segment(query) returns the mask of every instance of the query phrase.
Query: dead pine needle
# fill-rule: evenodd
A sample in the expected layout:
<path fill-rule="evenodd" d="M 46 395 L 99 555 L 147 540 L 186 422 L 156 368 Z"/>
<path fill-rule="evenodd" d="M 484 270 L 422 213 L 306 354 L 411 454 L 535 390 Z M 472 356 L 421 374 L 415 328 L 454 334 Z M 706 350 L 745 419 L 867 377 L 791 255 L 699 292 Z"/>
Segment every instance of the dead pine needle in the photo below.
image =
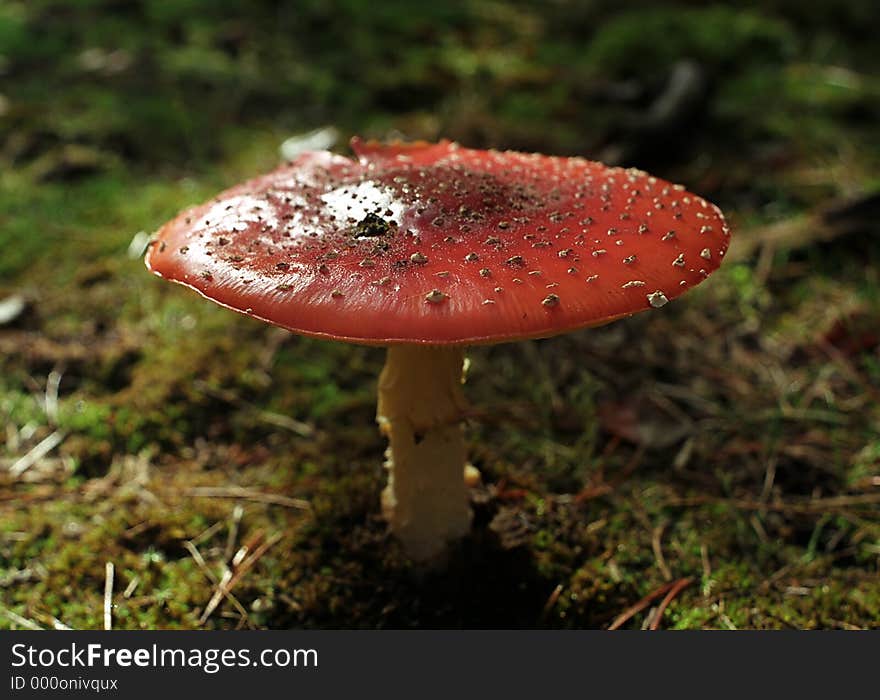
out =
<path fill-rule="evenodd" d="M 656 599 L 668 593 L 676 584 L 676 582 L 671 582 L 661 586 L 644 597 L 636 603 L 617 616 L 608 628 L 608 631 L 613 631 L 618 629 L 634 616 L 645 609 Z"/>
<path fill-rule="evenodd" d="M 199 568 L 214 587 L 218 587 L 220 582 L 211 570 L 193 541 L 185 541 L 184 545 Z M 240 602 L 228 589 L 223 595 L 236 609 L 243 620 L 246 620 L 248 616 L 246 611 Z M 229 571 L 228 568 L 224 576 L 228 575 Z"/>
<path fill-rule="evenodd" d="M 663 577 L 667 582 L 672 580 L 672 574 L 667 565 L 662 550 L 662 536 L 665 529 L 665 524 L 662 524 L 652 530 L 652 548 L 657 566 Z"/>
<path fill-rule="evenodd" d="M 105 566 L 105 578 L 104 597 L 103 614 L 104 630 L 112 630 L 112 600 L 114 580 L 114 566 L 112 562 L 107 562 Z"/>
<path fill-rule="evenodd" d="M 664 613 L 670 602 L 683 590 L 692 583 L 693 579 L 689 577 L 676 580 L 661 602 L 658 607 L 651 623 L 648 628 L 653 631 L 658 629 Z"/>
<path fill-rule="evenodd" d="M 32 621 L 8 609 L 4 609 L 3 612 L 8 619 L 15 624 L 25 629 L 35 631 L 42 631 L 43 627 Z"/>
<path fill-rule="evenodd" d="M 138 576 L 136 576 L 130 580 L 122 593 L 122 597 L 128 600 L 134 593 L 134 592 L 141 580 Z"/>
<path fill-rule="evenodd" d="M 546 620 L 552 611 L 558 601 L 561 594 L 564 589 L 563 584 L 558 584 L 551 593 L 546 602 L 542 611 L 541 620 Z"/>
<path fill-rule="evenodd" d="M 62 377 L 62 372 L 57 369 L 53 369 L 47 377 L 43 403 L 44 412 L 52 425 L 57 425 L 58 417 L 58 402 L 59 390 Z"/>
<path fill-rule="evenodd" d="M 195 497 L 214 498 L 229 498 L 247 500 L 271 505 L 275 505 L 302 510 L 311 510 L 311 505 L 306 499 L 293 498 L 277 494 L 265 493 L 242 487 L 209 487 L 196 487 L 188 490 L 188 494 Z"/>
<path fill-rule="evenodd" d="M 233 510 L 227 538 L 225 553 L 225 559 L 229 560 L 232 558 L 238 536 L 240 524 L 245 510 L 237 503 Z"/>
<path fill-rule="evenodd" d="M 679 497 L 670 499 L 665 505 L 673 507 L 695 507 L 708 504 L 726 505 L 740 510 L 753 511 L 769 511 L 790 514 L 812 514 L 880 505 L 880 493 L 866 493 L 862 494 L 847 494 L 822 498 L 802 499 L 792 502 L 774 501 L 766 502 L 744 498 L 729 499 L 710 497 Z"/>
<path fill-rule="evenodd" d="M 217 585 L 218 580 L 209 567 L 198 549 L 194 541 L 188 540 L 183 542 L 183 546 L 188 552 L 199 568 L 206 576 L 210 580 L 212 584 Z"/>
<path fill-rule="evenodd" d="M 207 541 L 223 528 L 224 524 L 223 520 L 219 520 L 195 537 L 188 541 L 197 546 L 203 542 Z"/>
<path fill-rule="evenodd" d="M 54 617 L 51 617 L 52 628 L 57 631 L 72 631 L 72 628 L 60 620 Z"/>
<path fill-rule="evenodd" d="M 26 454 L 16 461 L 9 469 L 9 473 L 16 478 L 20 476 L 28 469 L 42 459 L 63 441 L 66 435 L 63 431 L 56 430 L 41 441 L 32 449 Z"/>
<path fill-rule="evenodd" d="M 262 538 L 261 534 L 256 535 L 238 550 L 232 560 L 231 565 L 224 573 L 222 578 L 217 584 L 214 592 L 199 620 L 199 625 L 204 625 L 216 609 L 224 597 L 228 596 L 238 582 L 270 548 L 282 538 L 282 533 L 277 533 L 268 539 L 257 545 Z"/>
<path fill-rule="evenodd" d="M 713 584 L 711 563 L 709 557 L 709 553 L 707 545 L 705 543 L 701 543 L 700 548 L 703 581 L 702 594 L 704 597 L 708 597 L 711 591 Z"/>

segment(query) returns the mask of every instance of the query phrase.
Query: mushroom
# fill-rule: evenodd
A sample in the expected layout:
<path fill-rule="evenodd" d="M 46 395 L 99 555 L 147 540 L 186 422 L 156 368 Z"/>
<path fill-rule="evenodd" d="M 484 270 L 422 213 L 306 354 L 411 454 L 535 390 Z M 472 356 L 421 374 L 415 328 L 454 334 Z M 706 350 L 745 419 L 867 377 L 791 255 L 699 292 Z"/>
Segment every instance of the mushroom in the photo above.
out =
<path fill-rule="evenodd" d="M 157 232 L 145 263 L 157 275 L 192 288 L 214 302 L 297 333 L 320 338 L 387 347 L 387 360 L 379 378 L 377 421 L 389 440 L 382 508 L 392 530 L 413 560 L 434 560 L 470 528 L 471 514 L 465 481 L 466 451 L 461 422 L 466 405 L 462 389 L 465 346 L 551 336 L 661 307 L 707 277 L 719 265 L 729 244 L 729 230 L 717 207 L 677 186 L 638 170 L 610 167 L 586 159 L 467 149 L 449 141 L 384 144 L 351 140 L 357 161 L 328 152 L 308 152 L 268 174 L 226 190 L 211 201 L 184 212 Z"/>

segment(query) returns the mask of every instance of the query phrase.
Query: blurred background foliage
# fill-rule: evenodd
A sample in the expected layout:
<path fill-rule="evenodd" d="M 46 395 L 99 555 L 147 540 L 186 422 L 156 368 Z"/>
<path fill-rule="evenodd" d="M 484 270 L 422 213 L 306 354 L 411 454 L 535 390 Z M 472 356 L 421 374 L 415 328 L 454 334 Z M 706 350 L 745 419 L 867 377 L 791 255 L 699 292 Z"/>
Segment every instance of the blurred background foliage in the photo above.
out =
<path fill-rule="evenodd" d="M 635 135 L 639 147 L 655 157 L 684 162 L 703 152 L 710 158 L 740 153 L 742 145 L 767 148 L 779 142 L 829 155 L 840 145 L 834 119 L 845 118 L 851 130 L 850 147 L 868 146 L 877 117 L 876 12 L 871 2 L 799 3 L 780 0 L 731 6 L 695 3 L 672 6 L 653 2 L 568 1 L 503 3 L 480 0 L 433 3 L 415 10 L 405 0 L 284 2 L 215 0 L 19 2 L 6 0 L 0 9 L 0 52 L 5 89 L 6 156 L 17 160 L 33 158 L 57 143 L 85 145 L 147 169 L 219 155 L 226 129 L 268 128 L 294 131 L 330 122 L 345 129 L 384 136 L 392 128 L 406 135 L 434 138 L 442 134 L 481 145 L 542 149 L 554 152 L 592 152 Z M 664 124 L 658 110 L 676 64 L 692 61 L 698 75 L 677 89 L 691 93 L 674 124 Z M 681 129 L 684 116 L 700 124 L 670 142 L 663 131 Z"/>

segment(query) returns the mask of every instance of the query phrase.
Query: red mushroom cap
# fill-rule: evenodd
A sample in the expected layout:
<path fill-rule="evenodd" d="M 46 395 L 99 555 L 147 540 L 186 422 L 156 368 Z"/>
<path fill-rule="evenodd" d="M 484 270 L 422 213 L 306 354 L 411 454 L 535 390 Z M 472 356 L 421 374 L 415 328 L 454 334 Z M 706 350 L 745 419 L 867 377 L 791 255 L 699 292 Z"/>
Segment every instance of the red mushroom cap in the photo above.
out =
<path fill-rule="evenodd" d="M 368 344 L 417 343 L 431 344 L 486 343 L 557 334 L 661 306 L 703 280 L 719 265 L 729 243 L 729 230 L 718 208 L 677 186 L 637 170 L 613 168 L 586 159 L 467 149 L 450 142 L 385 145 L 352 141 L 357 161 L 327 152 L 309 152 L 270 173 L 226 190 L 213 200 L 181 214 L 161 229 L 147 256 L 147 266 L 158 275 L 190 287 L 217 303 L 302 334 Z"/>

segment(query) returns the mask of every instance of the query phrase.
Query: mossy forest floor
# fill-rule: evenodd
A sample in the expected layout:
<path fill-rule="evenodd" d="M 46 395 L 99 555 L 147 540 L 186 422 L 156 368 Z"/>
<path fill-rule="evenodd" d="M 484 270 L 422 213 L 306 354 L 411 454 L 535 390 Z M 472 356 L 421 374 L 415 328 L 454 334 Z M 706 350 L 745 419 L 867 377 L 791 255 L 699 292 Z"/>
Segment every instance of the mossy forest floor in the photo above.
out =
<path fill-rule="evenodd" d="M 605 627 L 648 596 L 622 626 L 674 628 L 880 628 L 880 92 L 875 3 L 751 2 L 732 6 L 643 2 L 441 2 L 301 2 L 6 0 L 0 8 L 0 392 L 0 627 L 102 628 L 107 563 L 114 565 L 112 623 L 117 628 Z M 467 392 L 473 408 L 465 429 L 484 484 L 473 490 L 474 531 L 439 572 L 414 570 L 387 535 L 378 511 L 384 445 L 373 420 L 381 350 L 299 338 L 227 311 L 147 274 L 140 257 L 145 236 L 186 205 L 277 164 L 282 140 L 329 124 L 340 132 L 339 151 L 349 136 L 455 138 L 466 144 L 580 155 L 641 167 L 686 185 L 720 205 L 734 226 L 735 245 L 723 267 L 702 287 L 660 311 L 559 338 L 473 349 Z M 227 569 L 227 595 L 214 596 Z"/>

